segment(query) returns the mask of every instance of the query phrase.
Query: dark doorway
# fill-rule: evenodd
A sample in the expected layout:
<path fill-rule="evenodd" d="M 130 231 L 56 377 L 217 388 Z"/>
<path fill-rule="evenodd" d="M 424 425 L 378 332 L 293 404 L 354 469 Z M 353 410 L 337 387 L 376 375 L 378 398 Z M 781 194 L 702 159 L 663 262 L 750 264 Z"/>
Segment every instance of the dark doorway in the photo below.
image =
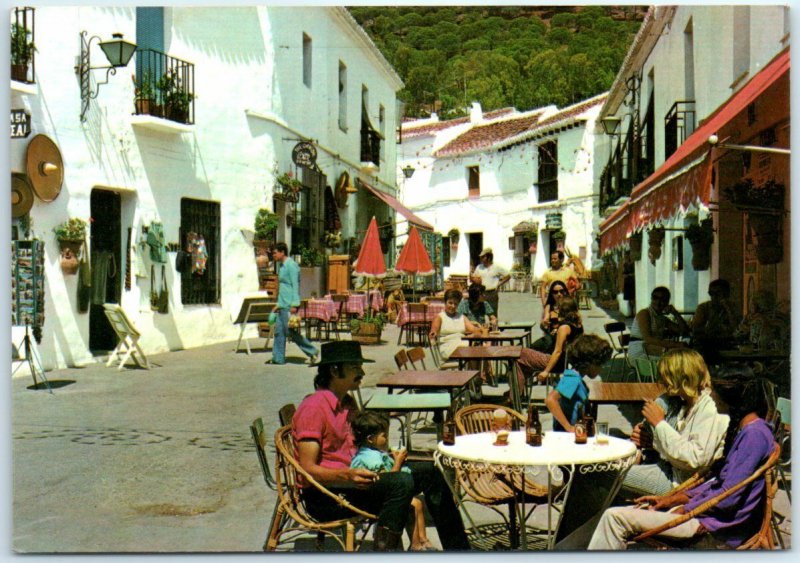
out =
<path fill-rule="evenodd" d="M 124 276 L 121 270 L 121 204 L 119 194 L 107 190 L 93 189 L 91 195 L 91 215 L 90 238 L 92 281 L 89 327 L 89 348 L 92 352 L 112 350 L 116 346 L 117 338 L 103 311 L 103 303 L 119 303 L 121 294 L 121 281 Z"/>
<path fill-rule="evenodd" d="M 470 261 L 470 273 L 480 262 L 479 255 L 483 248 L 483 232 L 478 233 L 467 233 L 469 247 Z"/>

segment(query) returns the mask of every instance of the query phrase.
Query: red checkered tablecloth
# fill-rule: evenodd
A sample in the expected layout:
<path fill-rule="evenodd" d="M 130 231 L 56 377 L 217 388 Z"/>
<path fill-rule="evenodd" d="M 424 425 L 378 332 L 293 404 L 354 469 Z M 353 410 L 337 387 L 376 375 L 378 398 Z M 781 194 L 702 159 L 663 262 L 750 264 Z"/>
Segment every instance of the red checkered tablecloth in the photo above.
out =
<path fill-rule="evenodd" d="M 336 304 L 332 300 L 326 299 L 309 299 L 306 311 L 302 307 L 298 308 L 298 315 L 302 318 L 313 318 L 322 320 L 328 322 L 337 316 Z"/>
<path fill-rule="evenodd" d="M 408 314 L 408 304 L 404 302 L 401 308 L 397 320 L 397 325 L 401 327 L 409 321 L 414 321 L 418 322 L 425 321 L 432 321 L 438 314 L 444 310 L 444 304 L 439 302 L 428 303 L 427 313 L 424 319 L 421 313 Z"/>

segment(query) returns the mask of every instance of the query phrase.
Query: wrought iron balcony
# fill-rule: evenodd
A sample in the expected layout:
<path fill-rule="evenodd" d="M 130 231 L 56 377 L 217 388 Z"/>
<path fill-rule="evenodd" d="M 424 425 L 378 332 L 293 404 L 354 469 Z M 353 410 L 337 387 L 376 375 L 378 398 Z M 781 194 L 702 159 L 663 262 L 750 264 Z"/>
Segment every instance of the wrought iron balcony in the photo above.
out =
<path fill-rule="evenodd" d="M 138 49 L 136 55 L 136 74 L 133 78 L 135 86 L 135 114 L 155 116 L 186 124 L 193 124 L 195 120 L 194 64 L 182 60 L 153 49 Z"/>
<path fill-rule="evenodd" d="M 360 158 L 361 162 L 370 162 L 379 167 L 380 165 L 380 148 L 381 138 L 378 132 L 362 126 L 361 133 Z"/>
<path fill-rule="evenodd" d="M 20 82 L 31 84 L 35 83 L 35 42 L 34 7 L 21 7 L 13 9 L 10 30 L 11 79 Z"/>
<path fill-rule="evenodd" d="M 693 132 L 695 128 L 695 101 L 676 101 L 665 116 L 665 159 L 672 155 L 677 149 Z"/>

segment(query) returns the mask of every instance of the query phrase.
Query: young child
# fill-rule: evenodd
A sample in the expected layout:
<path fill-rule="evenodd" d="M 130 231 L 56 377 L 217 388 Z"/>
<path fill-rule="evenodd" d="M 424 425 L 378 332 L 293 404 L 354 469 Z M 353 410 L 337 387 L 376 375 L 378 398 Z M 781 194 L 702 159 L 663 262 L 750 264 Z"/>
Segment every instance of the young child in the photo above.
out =
<path fill-rule="evenodd" d="M 600 373 L 603 364 L 610 359 L 612 352 L 608 342 L 595 335 L 582 335 L 575 340 L 569 348 L 568 357 L 570 363 L 574 369 L 566 369 L 555 389 L 550 392 L 546 399 L 546 404 L 553 417 L 553 430 L 572 432 L 580 410 L 584 408 L 588 398 L 588 389 L 582 379 L 582 374 L 594 378 Z"/>
<path fill-rule="evenodd" d="M 392 472 L 401 471 L 411 473 L 410 468 L 402 466 L 408 454 L 406 450 L 388 451 L 389 419 L 378 413 L 370 411 L 362 411 L 356 415 L 351 425 L 353 431 L 355 444 L 359 448 L 351 463 L 351 468 L 364 468 L 376 472 Z M 411 541 L 411 551 L 436 551 L 428 539 L 426 533 L 424 510 L 422 502 L 419 498 L 413 498 L 411 504 L 414 510 L 414 526 Z"/>

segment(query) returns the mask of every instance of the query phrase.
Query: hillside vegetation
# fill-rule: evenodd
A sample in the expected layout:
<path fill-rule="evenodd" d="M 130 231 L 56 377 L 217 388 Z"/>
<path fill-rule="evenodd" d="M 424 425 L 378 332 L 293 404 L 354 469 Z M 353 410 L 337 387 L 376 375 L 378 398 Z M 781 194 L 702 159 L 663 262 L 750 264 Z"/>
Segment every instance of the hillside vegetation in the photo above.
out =
<path fill-rule="evenodd" d="M 553 104 L 562 107 L 603 92 L 610 87 L 646 11 L 644 7 L 634 6 L 512 7 L 449 6 L 441 7 L 349 7 L 350 11 L 405 82 L 399 98 L 407 103 L 406 116 L 421 117 L 435 111 L 447 118 L 464 114 L 472 101 L 479 101 L 485 111 L 512 105 L 522 110 Z"/>

